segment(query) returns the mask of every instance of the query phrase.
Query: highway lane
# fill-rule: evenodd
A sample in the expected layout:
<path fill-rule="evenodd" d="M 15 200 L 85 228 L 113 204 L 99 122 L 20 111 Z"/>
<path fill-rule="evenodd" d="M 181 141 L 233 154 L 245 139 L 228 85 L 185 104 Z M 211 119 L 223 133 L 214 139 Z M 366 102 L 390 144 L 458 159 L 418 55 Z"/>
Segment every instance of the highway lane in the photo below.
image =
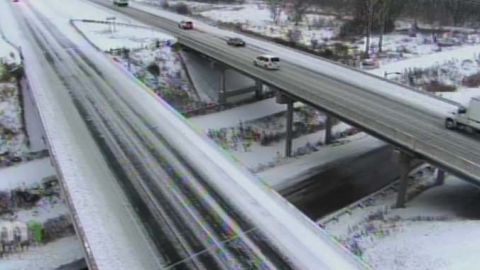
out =
<path fill-rule="evenodd" d="M 18 12 L 17 7 L 8 2 L 4 2 L 0 5 L 2 9 L 2 16 L 14 16 L 18 19 L 7 26 L 18 30 L 19 35 L 24 35 L 25 39 L 16 39 L 16 43 L 22 46 L 22 50 L 25 57 L 25 67 L 35 104 L 41 108 L 40 112 L 42 123 L 45 128 L 51 160 L 56 169 L 66 200 L 70 207 L 70 211 L 75 227 L 78 236 L 85 249 L 85 255 L 88 260 L 89 269 L 159 269 L 159 264 L 144 231 L 140 227 L 137 220 L 132 217 L 133 210 L 121 190 L 88 130 L 86 125 L 74 105 L 65 86 L 51 66 L 52 58 L 36 44 L 25 25 L 22 14 Z"/>
<path fill-rule="evenodd" d="M 132 17 L 147 24 L 163 29 L 177 37 L 180 43 L 220 61 L 250 76 L 260 79 L 266 83 L 283 90 L 292 96 L 323 109 L 333 114 L 347 122 L 360 127 L 368 132 L 435 164 L 476 184 L 480 184 L 480 141 L 473 136 L 469 136 L 459 132 L 446 130 L 443 126 L 443 119 L 431 114 L 426 110 L 419 109 L 389 96 L 379 94 L 362 86 L 362 81 L 355 84 L 344 82 L 295 63 L 283 61 L 280 71 L 267 71 L 252 65 L 252 59 L 263 51 L 256 47 L 236 48 L 229 47 L 222 38 L 210 33 L 199 31 L 187 31 L 179 29 L 176 22 L 138 10 L 130 8 L 115 8 L 105 1 L 97 0 L 92 1 Z M 376 80 L 369 77 L 369 80 Z"/>
<path fill-rule="evenodd" d="M 196 171 L 186 163 L 181 155 L 171 148 L 155 127 L 145 119 L 137 107 L 131 105 L 123 89 L 119 89 L 118 83 L 107 80 L 99 69 L 46 18 L 28 6 L 23 9 L 24 19 L 35 42 L 44 52 L 45 57 L 51 66 L 55 70 L 96 139 L 99 147 L 115 172 L 118 179 L 134 202 L 156 246 L 163 266 L 174 269 L 281 269 L 304 268 L 304 264 L 289 256 L 289 252 L 280 249 L 269 241 L 263 232 L 247 217 L 218 192 Z M 317 267 L 323 266 L 318 262 Z"/>
<path fill-rule="evenodd" d="M 226 269 L 230 266 L 241 268 L 240 262 L 232 258 L 232 254 L 226 250 L 225 244 L 219 242 L 232 239 L 216 239 L 217 235 L 210 228 L 206 228 L 208 221 L 203 220 L 196 211 L 210 212 L 200 203 L 204 198 L 195 197 L 187 198 L 180 193 L 188 190 L 188 186 L 177 186 L 183 182 L 172 181 L 173 174 L 186 172 L 178 172 L 174 170 L 169 173 L 163 169 L 173 170 L 166 161 L 158 167 L 158 161 L 153 157 L 148 148 L 148 144 L 158 146 L 158 142 L 142 142 L 149 134 L 148 139 L 154 138 L 159 134 L 152 134 L 148 126 L 139 127 L 132 129 L 131 125 L 142 123 L 119 97 L 111 94 L 116 91 L 99 77 L 96 71 L 82 61 L 82 55 L 76 51 L 74 44 L 70 44 L 58 33 L 54 33 L 54 27 L 43 21 L 51 30 L 51 34 L 55 39 L 43 45 L 45 50 L 49 51 L 58 72 L 71 91 L 74 99 L 86 118 L 90 119 L 94 127 L 117 160 L 122 160 L 121 165 L 126 172 L 137 191 L 143 193 L 142 198 L 149 198 L 152 213 L 159 224 L 155 228 L 154 237 L 163 236 L 158 245 L 166 267 L 192 258 L 189 267 L 199 269 Z M 42 33 L 40 29 L 31 24 L 33 34 Z M 198 204 L 198 208 L 189 206 L 185 207 L 189 202 Z M 210 253 L 211 256 L 195 256 L 204 252 Z M 223 234 L 222 227 L 218 224 L 213 224 L 219 227 L 219 235 Z M 60 44 L 61 48 L 54 48 L 54 41 Z M 69 55 L 62 55 L 61 51 L 69 50 Z M 170 180 L 169 183 L 153 183 L 164 180 Z M 251 261 L 256 262 L 255 256 L 251 256 Z M 137 133 L 142 133 L 143 137 L 139 138 Z M 118 118 L 119 114 L 123 119 Z M 219 256 L 214 255 L 219 252 Z"/>

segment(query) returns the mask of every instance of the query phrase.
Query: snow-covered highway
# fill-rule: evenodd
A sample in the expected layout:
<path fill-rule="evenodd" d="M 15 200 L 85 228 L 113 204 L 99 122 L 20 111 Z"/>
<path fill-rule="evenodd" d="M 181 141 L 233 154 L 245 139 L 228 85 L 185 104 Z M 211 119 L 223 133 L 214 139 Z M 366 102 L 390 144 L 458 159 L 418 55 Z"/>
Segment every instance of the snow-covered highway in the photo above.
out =
<path fill-rule="evenodd" d="M 74 214 L 78 232 L 84 242 L 91 269 L 158 269 L 164 267 L 202 269 L 334 269 L 355 269 L 363 266 L 296 209 L 226 158 L 208 142 L 199 136 L 167 105 L 137 84 L 99 52 L 85 44 L 76 44 L 30 2 L 26 1 L 12 8 L 20 22 L 22 31 L 30 44 L 23 44 L 27 71 L 46 131 L 50 148 Z M 141 216 L 146 229 L 139 226 L 132 209 Z M 130 197 L 131 205 L 125 198 Z M 126 190 L 125 195 L 120 186 Z"/>

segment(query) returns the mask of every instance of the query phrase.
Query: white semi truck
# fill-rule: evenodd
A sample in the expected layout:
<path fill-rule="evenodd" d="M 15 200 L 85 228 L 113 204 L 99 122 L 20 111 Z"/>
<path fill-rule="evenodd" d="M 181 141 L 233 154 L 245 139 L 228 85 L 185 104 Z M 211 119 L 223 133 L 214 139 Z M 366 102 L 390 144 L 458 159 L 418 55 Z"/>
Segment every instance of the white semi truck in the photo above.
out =
<path fill-rule="evenodd" d="M 476 97 L 473 97 L 470 101 L 468 108 L 461 107 L 455 112 L 451 115 L 447 117 L 445 121 L 445 125 L 447 129 L 464 129 L 468 132 L 472 133 L 475 131 L 480 131 L 480 96 Z"/>
<path fill-rule="evenodd" d="M 128 6 L 129 2 L 128 4 L 128 0 L 113 0 L 113 4 L 119 6 Z"/>

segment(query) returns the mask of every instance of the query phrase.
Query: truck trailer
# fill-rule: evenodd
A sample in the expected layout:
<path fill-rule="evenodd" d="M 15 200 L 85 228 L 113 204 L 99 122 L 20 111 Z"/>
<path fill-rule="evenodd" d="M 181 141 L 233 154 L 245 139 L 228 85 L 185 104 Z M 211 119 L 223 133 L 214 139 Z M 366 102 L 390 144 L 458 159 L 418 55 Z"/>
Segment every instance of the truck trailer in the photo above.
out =
<path fill-rule="evenodd" d="M 471 99 L 468 108 L 460 107 L 457 111 L 452 113 L 452 115 L 448 116 L 445 121 L 445 125 L 447 129 L 463 129 L 472 134 L 475 131 L 480 131 L 480 95 Z"/>

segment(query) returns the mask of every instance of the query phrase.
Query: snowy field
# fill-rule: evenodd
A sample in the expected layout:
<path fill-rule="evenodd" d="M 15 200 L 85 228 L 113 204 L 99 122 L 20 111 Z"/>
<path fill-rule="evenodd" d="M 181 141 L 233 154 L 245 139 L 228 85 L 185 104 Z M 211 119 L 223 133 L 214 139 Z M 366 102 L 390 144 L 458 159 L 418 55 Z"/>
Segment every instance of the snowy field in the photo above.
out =
<path fill-rule="evenodd" d="M 211 10 L 200 12 L 201 16 L 222 22 L 235 23 L 251 25 L 256 25 L 263 26 L 273 24 L 268 7 L 263 4 L 247 4 L 243 5 L 217 5 L 211 6 Z M 287 18 L 283 13 L 280 19 L 283 21 Z"/>
<path fill-rule="evenodd" d="M 75 20 L 74 23 L 81 32 L 86 35 L 87 38 L 101 50 L 106 51 L 118 49 L 139 49 L 147 47 L 153 47 L 157 42 L 160 44 L 169 43 L 173 44 L 175 40 L 173 37 L 158 31 L 151 28 L 119 22 L 115 23 L 111 23 L 104 21 L 89 21 Z"/>
<path fill-rule="evenodd" d="M 79 239 L 75 236 L 70 236 L 55 241 L 47 245 L 43 245 L 31 247 L 27 251 L 9 255 L 0 259 L 0 269 L 5 270 L 31 270 L 35 269 L 42 270 L 48 270 L 55 269 L 66 264 L 83 258 L 84 256 L 83 248 L 80 244 Z"/>
<path fill-rule="evenodd" d="M 379 76 L 384 76 L 384 72 L 403 72 L 408 69 L 415 68 L 428 68 L 432 66 L 439 65 L 446 62 L 453 60 L 461 61 L 471 59 L 477 59 L 480 52 L 480 45 L 467 45 L 461 48 L 457 48 L 447 51 L 437 52 L 434 54 L 426 55 L 422 55 L 418 57 L 409 59 L 405 59 L 394 63 L 388 63 L 384 65 L 377 69 L 368 72 Z"/>
<path fill-rule="evenodd" d="M 480 213 L 477 208 L 480 193 L 478 188 L 452 176 L 447 177 L 445 184 L 440 186 L 434 184 L 435 173 L 426 167 L 413 174 L 413 179 L 408 190 L 409 198 L 405 208 L 399 209 L 393 208 L 396 198 L 396 191 L 395 184 L 380 191 L 318 221 L 318 223 L 344 245 L 375 269 L 475 269 L 479 262 L 477 254 L 480 250 L 480 246 L 470 240 L 480 235 L 479 222 Z"/>
<path fill-rule="evenodd" d="M 0 169 L 0 189 L 12 189 L 16 187 L 26 186 L 30 186 L 35 183 L 39 182 L 40 179 L 54 175 L 56 173 L 51 163 L 49 158 L 43 158 L 13 166 Z"/>
<path fill-rule="evenodd" d="M 431 55 L 427 55 L 417 58 L 404 60 L 394 63 L 388 64 L 381 68 L 369 71 L 371 73 L 380 76 L 386 72 L 390 73 L 388 78 L 406 85 L 414 83 L 410 86 L 425 90 L 426 86 L 432 82 L 437 82 L 443 85 L 452 86 L 454 91 L 444 92 L 436 92 L 437 95 L 459 103 L 465 106 L 468 105 L 471 98 L 480 95 L 480 85 L 468 85 L 467 81 L 468 77 L 480 75 L 480 45 L 473 45 L 449 51 L 441 52 Z M 391 74 L 394 72 L 400 74 Z"/>
<path fill-rule="evenodd" d="M 248 1 L 244 4 L 213 4 L 191 1 L 169 1 L 170 7 L 180 3 L 184 3 L 191 9 L 193 14 L 200 16 L 212 22 L 218 22 L 239 25 L 246 30 L 272 37 L 287 38 L 289 31 L 301 31 L 301 35 L 298 36 L 298 41 L 310 47 L 313 39 L 319 43 L 317 44 L 325 43 L 333 39 L 338 34 L 341 23 L 332 16 L 317 14 L 306 14 L 305 19 L 296 26 L 292 22 L 288 20 L 290 15 L 289 12 L 281 11 L 275 22 L 272 17 L 268 5 L 261 1 Z M 138 3 L 157 5 L 159 2 L 148 0 L 137 0 Z"/>
<path fill-rule="evenodd" d="M 77 237 L 73 235 L 45 244 L 40 244 L 30 245 L 27 250 L 7 253 L 0 260 L 0 269 L 52 269 L 79 259 L 84 258 L 83 249 Z M 55 175 L 55 171 L 50 162 L 50 158 L 44 158 L 14 166 L 0 169 L 0 191 L 4 192 L 8 192 L 15 189 L 27 190 L 40 185 L 42 179 Z M 69 215 L 69 211 L 66 205 L 61 198 L 54 196 L 46 196 L 37 201 L 34 207 L 13 209 L 13 214 L 4 214 L 0 215 L 0 221 L 8 221 L 13 220 L 27 225 L 31 222 L 44 223 L 63 215 Z"/>

